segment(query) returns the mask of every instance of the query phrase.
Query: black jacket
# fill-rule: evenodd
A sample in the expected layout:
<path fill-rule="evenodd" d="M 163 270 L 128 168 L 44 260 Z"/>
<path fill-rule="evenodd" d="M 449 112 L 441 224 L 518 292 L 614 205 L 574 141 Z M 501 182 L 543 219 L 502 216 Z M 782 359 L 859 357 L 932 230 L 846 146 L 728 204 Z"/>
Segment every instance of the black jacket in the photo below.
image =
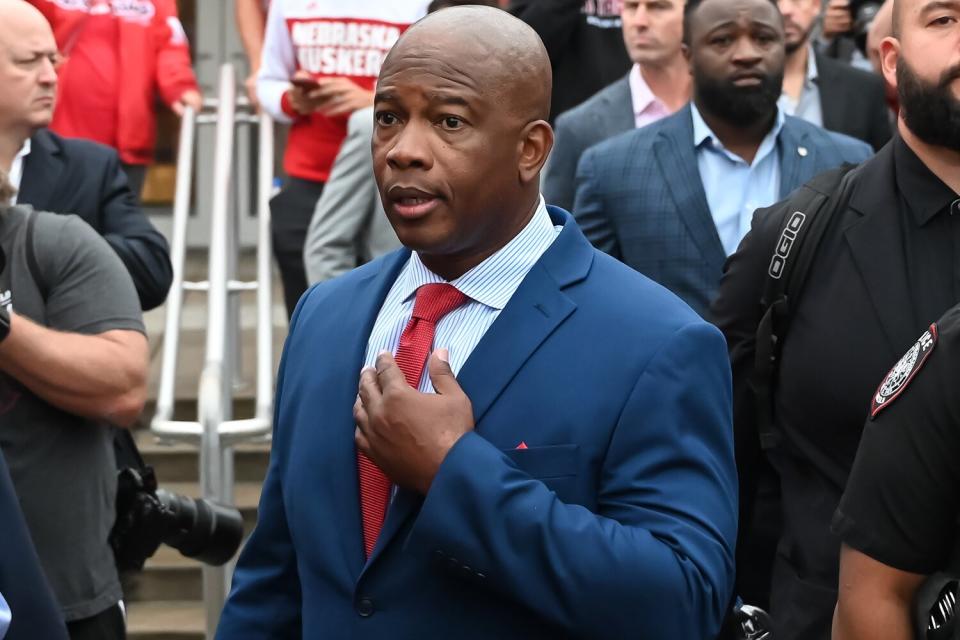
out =
<path fill-rule="evenodd" d="M 23 517 L 3 456 L 0 452 L 0 542 L 0 592 L 12 612 L 11 625 L 4 640 L 32 640 L 40 638 L 54 640 L 67 640 L 67 632 L 60 609 L 45 578 Z"/>
<path fill-rule="evenodd" d="M 817 74 L 824 128 L 851 136 L 862 140 L 878 150 L 890 140 L 892 134 L 889 109 L 885 100 L 883 80 L 879 75 L 867 72 L 821 54 L 816 54 Z"/>
<path fill-rule="evenodd" d="M 837 591 L 840 540 L 829 528 L 853 462 L 873 393 L 893 362 L 907 350 L 936 318 L 921 318 L 914 307 L 909 286 L 894 169 L 893 142 L 864 164 L 853 184 L 848 206 L 835 216 L 820 245 L 799 300 L 793 300 L 790 329 L 783 343 L 775 396 L 775 424 L 781 440 L 768 456 L 779 477 L 782 498 L 783 530 L 774 564 L 771 603 L 777 640 L 828 640 Z M 754 496 L 749 494 L 760 459 L 754 396 L 747 382 L 754 364 L 756 331 L 762 309 L 759 303 L 773 250 L 791 208 L 782 203 L 755 212 L 752 229 L 727 264 L 713 312 L 714 323 L 725 333 L 733 365 L 735 435 L 742 502 L 748 505 Z M 740 559 L 749 559 L 753 549 L 739 548 Z"/>
<path fill-rule="evenodd" d="M 553 76 L 552 98 L 550 118 L 551 122 L 560 114 L 588 99 L 594 94 L 622 77 L 631 66 L 623 41 L 619 11 L 612 10 L 620 3 L 607 3 L 582 0 L 511 0 L 509 7 L 510 12 L 531 26 L 538 34 L 544 43 L 551 61 Z"/>
<path fill-rule="evenodd" d="M 167 241 L 154 227 L 138 205 L 114 150 L 90 141 L 63 138 L 44 128 L 31 137 L 31 152 L 25 157 L 18 202 L 31 205 L 37 210 L 78 215 L 106 239 L 120 257 L 130 273 L 144 310 L 149 310 L 163 303 L 173 279 Z"/>

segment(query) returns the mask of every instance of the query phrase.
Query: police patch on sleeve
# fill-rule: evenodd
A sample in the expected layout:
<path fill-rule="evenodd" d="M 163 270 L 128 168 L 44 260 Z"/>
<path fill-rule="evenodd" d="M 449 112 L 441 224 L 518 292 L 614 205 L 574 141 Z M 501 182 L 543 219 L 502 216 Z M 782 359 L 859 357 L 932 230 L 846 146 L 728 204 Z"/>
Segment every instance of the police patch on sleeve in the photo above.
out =
<path fill-rule="evenodd" d="M 937 342 L 938 336 L 937 326 L 934 322 L 929 328 L 898 362 L 882 381 L 872 400 L 870 415 L 871 419 L 875 418 L 881 410 L 890 405 L 906 388 L 924 364 Z"/>

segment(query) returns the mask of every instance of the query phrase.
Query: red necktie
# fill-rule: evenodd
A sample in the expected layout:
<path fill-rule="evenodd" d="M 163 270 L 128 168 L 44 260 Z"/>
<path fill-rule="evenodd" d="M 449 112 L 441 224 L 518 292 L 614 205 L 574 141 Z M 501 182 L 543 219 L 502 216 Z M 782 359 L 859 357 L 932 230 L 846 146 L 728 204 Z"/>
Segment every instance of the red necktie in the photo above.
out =
<path fill-rule="evenodd" d="M 414 389 L 418 388 L 424 367 L 432 347 L 436 324 L 445 315 L 467 302 L 468 298 L 453 286 L 445 283 L 432 283 L 421 286 L 417 291 L 412 316 L 401 335 L 395 359 L 407 382 Z M 367 557 L 371 555 L 384 521 L 391 488 L 391 480 L 370 459 L 358 451 L 359 484 L 364 542 Z"/>

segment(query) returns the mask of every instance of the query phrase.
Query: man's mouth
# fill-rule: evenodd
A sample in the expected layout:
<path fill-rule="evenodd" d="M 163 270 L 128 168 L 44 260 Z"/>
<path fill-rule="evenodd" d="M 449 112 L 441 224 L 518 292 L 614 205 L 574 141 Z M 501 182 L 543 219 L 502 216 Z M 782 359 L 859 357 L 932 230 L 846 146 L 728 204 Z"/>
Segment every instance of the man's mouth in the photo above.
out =
<path fill-rule="evenodd" d="M 409 219 L 414 219 L 422 217 L 434 210 L 439 203 L 440 198 L 434 194 L 415 187 L 406 187 L 394 186 L 389 189 L 387 194 L 393 209 L 399 216 Z"/>

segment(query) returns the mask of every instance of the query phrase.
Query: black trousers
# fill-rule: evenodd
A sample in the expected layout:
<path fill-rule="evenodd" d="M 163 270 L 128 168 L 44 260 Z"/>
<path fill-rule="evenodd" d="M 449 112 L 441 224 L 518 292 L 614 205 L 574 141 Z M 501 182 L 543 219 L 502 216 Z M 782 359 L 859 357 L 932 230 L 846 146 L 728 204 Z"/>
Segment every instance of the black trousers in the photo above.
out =
<path fill-rule="evenodd" d="M 303 255 L 306 234 L 316 206 L 324 187 L 324 183 L 289 177 L 282 190 L 270 200 L 272 241 L 273 252 L 279 268 L 284 292 L 284 298 L 288 316 L 291 316 L 299 299 L 307 288 L 307 283 Z"/>
<path fill-rule="evenodd" d="M 67 629 L 71 640 L 125 640 L 126 636 L 125 621 L 119 603 L 98 614 L 91 617 L 73 621 L 67 623 Z"/>

